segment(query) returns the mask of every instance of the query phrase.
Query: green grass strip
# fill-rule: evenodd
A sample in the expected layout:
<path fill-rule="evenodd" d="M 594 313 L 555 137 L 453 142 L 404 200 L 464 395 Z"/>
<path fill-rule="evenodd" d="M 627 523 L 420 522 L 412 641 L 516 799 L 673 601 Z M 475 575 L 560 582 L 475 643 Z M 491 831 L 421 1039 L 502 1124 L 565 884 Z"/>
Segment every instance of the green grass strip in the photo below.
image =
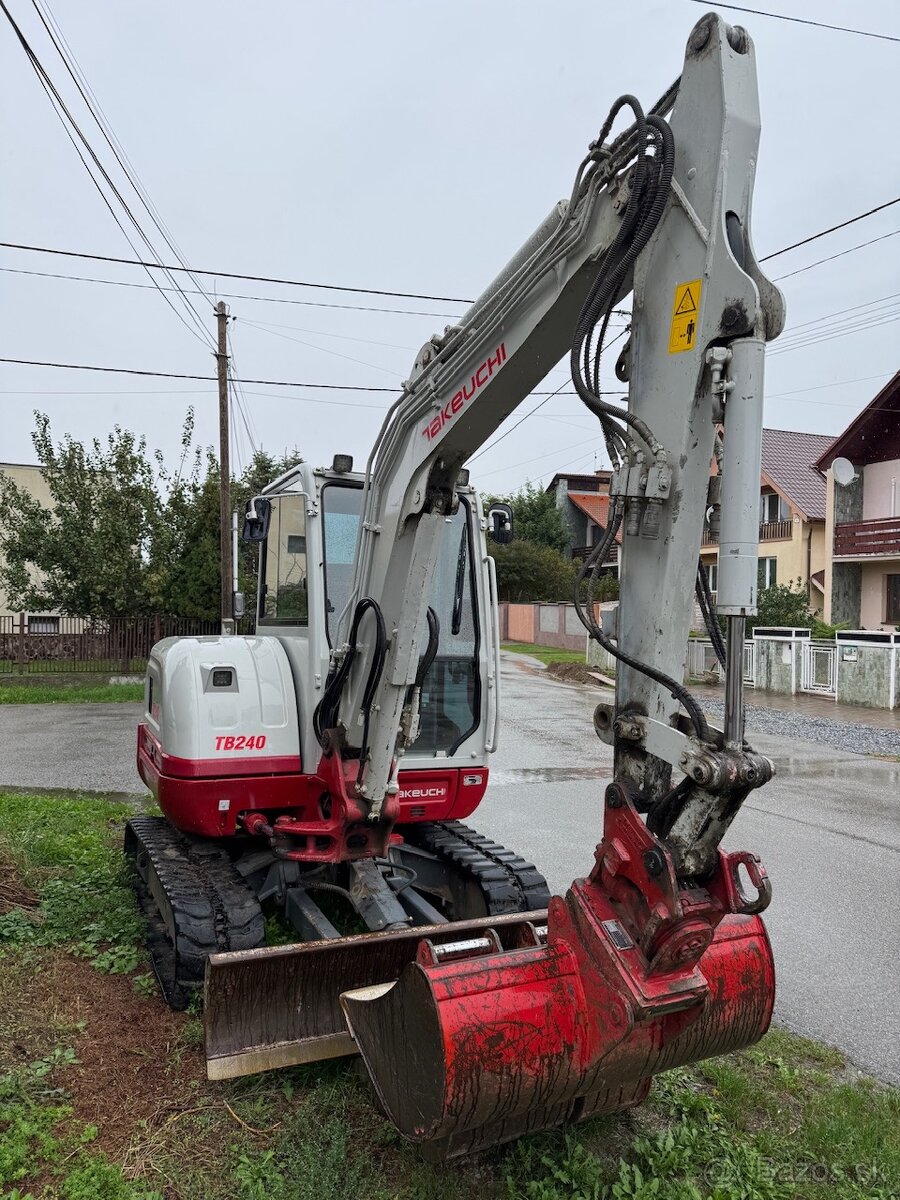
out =
<path fill-rule="evenodd" d="M 134 703 L 143 700 L 144 688 L 142 683 L 115 684 L 79 683 L 52 685 L 0 684 L 0 705 L 106 703 Z"/>

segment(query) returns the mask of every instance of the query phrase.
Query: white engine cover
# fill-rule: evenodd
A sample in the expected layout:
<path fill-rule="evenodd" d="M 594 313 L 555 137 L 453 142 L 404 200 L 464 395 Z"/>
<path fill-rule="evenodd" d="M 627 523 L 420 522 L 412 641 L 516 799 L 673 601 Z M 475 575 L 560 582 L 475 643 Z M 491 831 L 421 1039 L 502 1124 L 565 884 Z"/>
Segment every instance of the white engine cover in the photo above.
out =
<path fill-rule="evenodd" d="M 300 744 L 296 695 L 288 659 L 280 643 L 273 637 L 208 636 L 163 639 L 153 647 L 148 665 L 146 705 L 146 719 L 165 755 L 195 762 L 214 760 L 296 758 L 299 770 Z"/>

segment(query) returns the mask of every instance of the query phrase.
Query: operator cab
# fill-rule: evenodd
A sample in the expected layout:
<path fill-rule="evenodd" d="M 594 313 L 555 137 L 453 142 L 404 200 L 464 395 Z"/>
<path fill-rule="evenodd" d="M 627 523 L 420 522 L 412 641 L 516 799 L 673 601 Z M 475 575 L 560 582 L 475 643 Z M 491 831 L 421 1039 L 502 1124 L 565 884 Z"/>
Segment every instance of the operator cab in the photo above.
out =
<path fill-rule="evenodd" d="M 345 642 L 349 625 L 356 550 L 364 495 L 364 476 L 346 471 L 315 470 L 303 464 L 250 505 L 244 537 L 259 543 L 257 634 L 276 636 L 284 646 L 294 670 L 299 705 L 314 708 L 321 698 L 331 651 Z M 438 617 L 440 631 L 437 651 L 421 690 L 419 736 L 404 758 L 404 769 L 428 765 L 429 759 L 451 759 L 464 752 L 469 763 L 482 758 L 493 713 L 489 713 L 483 680 L 495 661 L 496 613 L 489 587 L 481 509 L 473 489 L 460 487 L 457 512 L 446 518 L 446 531 L 431 583 L 429 603 Z"/>

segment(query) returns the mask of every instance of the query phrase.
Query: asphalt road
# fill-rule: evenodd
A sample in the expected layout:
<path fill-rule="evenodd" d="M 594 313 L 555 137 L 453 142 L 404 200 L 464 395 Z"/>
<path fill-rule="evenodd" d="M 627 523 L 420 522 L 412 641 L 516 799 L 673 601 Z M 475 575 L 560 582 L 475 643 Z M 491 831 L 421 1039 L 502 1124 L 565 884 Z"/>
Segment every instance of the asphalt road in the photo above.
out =
<path fill-rule="evenodd" d="M 136 729 L 143 705 L 127 703 L 72 704 L 0 705 L 0 786 L 43 789 L 62 788 L 111 793 L 147 793 L 135 767 Z"/>
<path fill-rule="evenodd" d="M 784 738 L 754 734 L 753 745 L 776 761 L 777 777 L 745 803 L 726 840 L 726 849 L 750 849 L 761 856 L 773 883 L 773 899 L 765 918 L 773 945 L 777 971 L 776 1018 L 790 1028 L 839 1047 L 856 1065 L 893 1083 L 900 1081 L 900 765 Z M 574 877 L 588 874 L 602 829 L 602 796 L 612 769 L 612 751 L 594 735 L 591 716 L 599 695 L 595 689 L 566 684 L 523 666 L 516 656 L 503 654 L 503 726 L 486 799 L 470 823 L 537 863 L 554 891 L 564 891 Z"/>
<path fill-rule="evenodd" d="M 753 743 L 777 762 L 777 778 L 745 804 L 729 834 L 728 847 L 752 849 L 762 857 L 773 883 L 774 897 L 766 916 L 778 968 L 777 1018 L 791 1028 L 840 1047 L 860 1068 L 900 1084 L 900 763 L 881 761 L 790 739 L 757 734 Z M 597 691 L 560 682 L 524 666 L 519 656 L 503 655 L 503 727 L 499 752 L 493 760 L 488 795 L 471 824 L 538 863 L 555 891 L 564 891 L 574 877 L 588 873 L 602 829 L 602 795 L 612 767 L 612 751 L 596 739 L 591 722 Z M 140 705 L 0 705 L 0 786 L 143 793 L 134 768 L 134 732 Z"/>

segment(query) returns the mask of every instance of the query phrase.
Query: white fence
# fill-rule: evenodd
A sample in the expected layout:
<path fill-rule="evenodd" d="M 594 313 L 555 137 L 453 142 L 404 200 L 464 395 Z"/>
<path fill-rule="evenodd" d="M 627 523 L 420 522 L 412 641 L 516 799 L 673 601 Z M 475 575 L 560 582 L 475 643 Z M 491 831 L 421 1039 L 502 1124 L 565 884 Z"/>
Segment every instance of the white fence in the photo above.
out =
<path fill-rule="evenodd" d="M 697 638 L 691 638 L 688 643 L 687 668 L 687 675 L 692 678 L 700 678 L 705 675 L 711 674 L 723 679 L 723 673 L 710 640 Z M 756 675 L 755 671 L 756 653 L 755 643 L 750 639 L 744 642 L 743 665 L 743 680 L 746 686 L 755 686 Z"/>

